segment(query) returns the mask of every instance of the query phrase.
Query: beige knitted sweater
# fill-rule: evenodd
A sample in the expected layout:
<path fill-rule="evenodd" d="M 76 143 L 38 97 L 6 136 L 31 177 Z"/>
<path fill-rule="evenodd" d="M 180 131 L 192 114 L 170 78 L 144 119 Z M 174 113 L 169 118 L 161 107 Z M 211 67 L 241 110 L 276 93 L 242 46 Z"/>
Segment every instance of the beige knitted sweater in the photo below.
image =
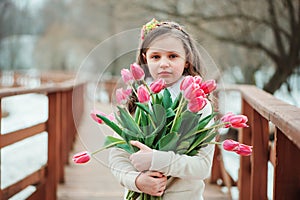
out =
<path fill-rule="evenodd" d="M 179 200 L 183 199 L 196 200 L 201 200 L 203 199 L 202 195 L 205 187 L 204 180 L 210 175 L 214 150 L 214 145 L 209 145 L 206 147 L 201 149 L 196 156 L 179 155 L 171 151 L 167 152 L 154 150 L 150 170 L 162 172 L 166 176 L 172 176 L 168 180 L 166 189 L 163 196 L 163 200 Z M 126 191 L 129 190 L 141 192 L 135 185 L 135 180 L 140 173 L 133 167 L 129 159 L 130 154 L 118 148 L 113 148 L 110 153 L 109 160 L 110 169 L 121 185 L 125 187 Z M 203 118 L 212 113 L 212 108 L 209 102 L 202 111 L 202 118 Z M 173 97 L 179 93 L 179 85 L 177 84 L 169 88 L 170 91 Z"/>

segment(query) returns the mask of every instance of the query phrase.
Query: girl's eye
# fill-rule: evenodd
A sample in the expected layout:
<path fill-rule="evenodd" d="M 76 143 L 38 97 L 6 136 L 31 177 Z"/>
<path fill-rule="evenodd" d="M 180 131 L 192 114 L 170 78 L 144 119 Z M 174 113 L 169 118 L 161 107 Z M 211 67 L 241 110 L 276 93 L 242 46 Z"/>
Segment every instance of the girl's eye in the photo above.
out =
<path fill-rule="evenodd" d="M 172 54 L 168 57 L 173 58 L 179 57 L 175 54 Z"/>
<path fill-rule="evenodd" d="M 161 57 L 157 55 L 154 55 L 150 57 L 153 59 L 159 59 Z"/>

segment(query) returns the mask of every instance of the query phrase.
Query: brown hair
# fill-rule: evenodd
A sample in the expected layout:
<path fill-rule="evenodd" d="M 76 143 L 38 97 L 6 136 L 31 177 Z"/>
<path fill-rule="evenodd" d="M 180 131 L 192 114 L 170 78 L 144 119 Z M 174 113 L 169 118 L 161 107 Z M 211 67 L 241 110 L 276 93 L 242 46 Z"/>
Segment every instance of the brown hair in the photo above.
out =
<path fill-rule="evenodd" d="M 196 43 L 191 37 L 181 26 L 174 22 L 162 22 L 161 25 L 150 31 L 141 42 L 139 48 L 137 56 L 137 63 L 141 65 L 146 72 L 148 72 L 148 69 L 146 61 L 144 58 L 144 56 L 149 48 L 153 42 L 162 37 L 174 37 L 179 39 L 182 43 L 185 50 L 188 67 L 184 69 L 183 75 L 189 75 L 194 76 L 199 75 L 201 76 L 203 68 L 202 66 L 203 64 L 199 51 L 196 46 Z M 149 73 L 145 73 L 148 75 L 149 77 Z"/>
<path fill-rule="evenodd" d="M 196 45 L 196 43 L 186 31 L 178 24 L 174 22 L 161 22 L 160 25 L 150 31 L 147 34 L 141 42 L 139 48 L 136 61 L 145 71 L 146 77 L 151 77 L 148 68 L 147 63 L 144 56 L 153 42 L 163 37 L 171 37 L 178 38 L 182 42 L 186 55 L 186 60 L 188 67 L 183 70 L 183 75 L 189 75 L 194 76 L 198 75 L 201 76 L 203 68 L 203 62 L 199 51 Z M 133 93 L 133 95 L 128 102 L 128 108 L 131 113 L 133 113 L 136 107 L 135 102 L 137 102 L 137 98 Z"/>

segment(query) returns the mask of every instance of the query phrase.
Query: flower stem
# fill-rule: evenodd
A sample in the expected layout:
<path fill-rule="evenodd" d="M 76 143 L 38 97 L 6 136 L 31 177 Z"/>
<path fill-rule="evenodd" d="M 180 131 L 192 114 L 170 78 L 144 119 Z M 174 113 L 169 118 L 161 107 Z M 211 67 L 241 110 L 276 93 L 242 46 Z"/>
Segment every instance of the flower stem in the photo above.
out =
<path fill-rule="evenodd" d="M 104 150 L 119 144 L 124 144 L 127 142 L 123 140 L 122 141 L 118 141 L 110 144 L 99 149 L 91 153 L 92 156 Z"/>
<path fill-rule="evenodd" d="M 194 135 L 202 132 L 206 132 L 205 131 L 217 128 L 220 128 L 229 123 L 220 123 L 222 124 L 217 124 L 213 126 L 209 127 L 196 131 L 190 135 Z M 186 139 L 184 136 L 183 139 Z"/>
<path fill-rule="evenodd" d="M 142 80 L 143 85 L 146 86 L 147 89 L 151 97 L 152 103 L 155 103 L 154 100 L 153 94 L 154 95 L 151 90 L 147 83 L 146 84 L 145 80 Z"/>
<path fill-rule="evenodd" d="M 147 115 L 149 118 L 154 128 L 155 130 L 156 128 L 156 126 L 151 116 L 152 115 L 147 114 Z"/>
<path fill-rule="evenodd" d="M 136 91 L 133 85 L 134 84 L 129 85 L 131 86 L 132 90 L 136 96 L 137 97 L 138 96 Z"/>
<path fill-rule="evenodd" d="M 170 132 L 173 132 L 174 127 L 177 122 L 177 119 L 180 114 L 182 111 L 182 110 L 186 103 L 186 101 L 184 101 L 183 95 L 180 100 L 179 105 L 178 105 L 176 113 L 174 118 L 173 123 L 171 127 Z"/>

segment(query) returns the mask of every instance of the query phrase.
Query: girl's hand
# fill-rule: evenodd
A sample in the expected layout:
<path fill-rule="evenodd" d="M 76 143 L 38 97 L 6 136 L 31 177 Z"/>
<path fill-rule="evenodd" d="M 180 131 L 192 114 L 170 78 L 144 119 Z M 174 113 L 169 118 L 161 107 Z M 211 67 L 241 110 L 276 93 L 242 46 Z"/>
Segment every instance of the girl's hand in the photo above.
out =
<path fill-rule="evenodd" d="M 133 166 L 140 172 L 149 170 L 150 166 L 151 166 L 153 150 L 147 146 L 143 144 L 138 141 L 131 141 L 130 143 L 134 146 L 138 147 L 140 150 L 137 152 L 132 154 L 129 158 Z"/>
<path fill-rule="evenodd" d="M 167 179 L 168 178 L 161 173 L 156 171 L 145 171 L 147 172 L 143 172 L 136 178 L 135 183 L 138 189 L 144 193 L 154 196 L 162 196 L 166 187 Z"/>

